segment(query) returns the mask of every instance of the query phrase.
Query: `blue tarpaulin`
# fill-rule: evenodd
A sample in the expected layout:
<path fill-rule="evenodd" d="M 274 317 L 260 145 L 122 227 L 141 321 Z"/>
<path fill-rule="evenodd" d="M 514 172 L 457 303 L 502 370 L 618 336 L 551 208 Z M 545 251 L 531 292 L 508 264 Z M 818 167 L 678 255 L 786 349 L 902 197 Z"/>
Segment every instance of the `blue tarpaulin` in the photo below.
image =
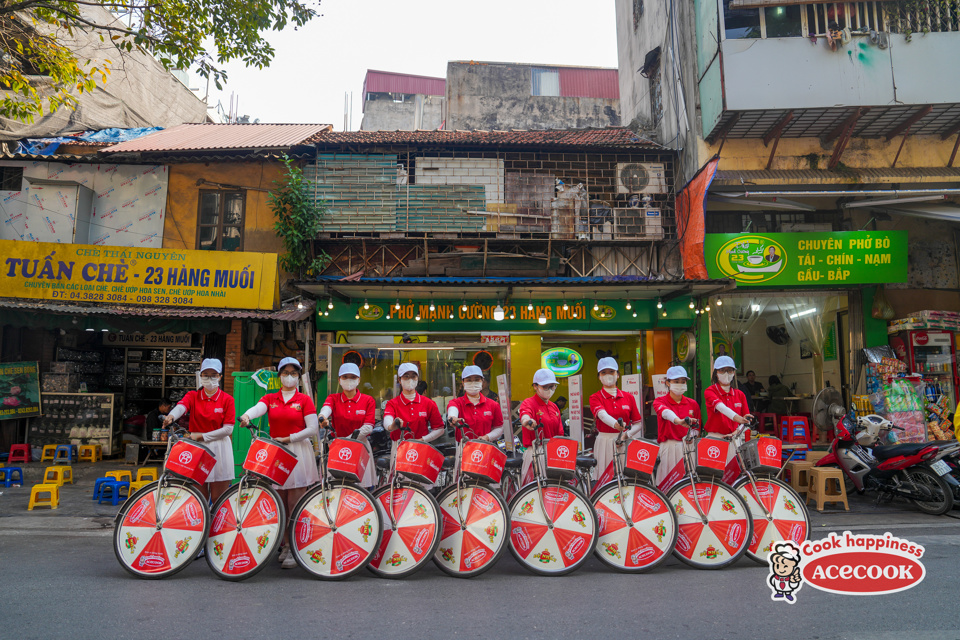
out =
<path fill-rule="evenodd" d="M 49 156 L 55 154 L 60 145 L 79 141 L 90 142 L 119 143 L 138 138 L 163 129 L 159 127 L 151 127 L 149 128 L 139 128 L 123 129 L 115 128 L 86 132 L 78 135 L 49 138 L 23 139 L 18 142 L 17 154 L 23 154 Z"/>

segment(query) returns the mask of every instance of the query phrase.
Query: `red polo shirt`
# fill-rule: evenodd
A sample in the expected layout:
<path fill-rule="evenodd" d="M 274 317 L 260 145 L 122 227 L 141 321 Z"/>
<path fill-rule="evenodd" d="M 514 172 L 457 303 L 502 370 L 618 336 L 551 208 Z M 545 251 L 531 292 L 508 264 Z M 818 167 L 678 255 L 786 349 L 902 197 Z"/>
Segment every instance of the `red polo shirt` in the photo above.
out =
<path fill-rule="evenodd" d="M 672 410 L 680 419 L 691 417 L 699 421 L 700 417 L 700 408 L 698 403 L 691 398 L 682 395 L 680 402 L 674 402 L 669 394 L 654 400 L 653 409 L 657 417 L 658 425 L 658 442 L 664 442 L 669 440 L 680 441 L 687 435 L 689 428 L 685 425 L 676 425 L 669 421 L 665 420 L 661 417 L 661 412 L 666 409 Z"/>
<path fill-rule="evenodd" d="M 184 406 L 189 414 L 189 431 L 195 433 L 207 433 L 218 429 L 227 424 L 235 424 L 235 407 L 233 397 L 219 389 L 212 397 L 208 397 L 203 389 L 190 391 L 177 403 Z"/>
<path fill-rule="evenodd" d="M 712 384 L 704 391 L 704 398 L 707 411 L 707 419 L 706 428 L 708 432 L 724 435 L 729 434 L 736 430 L 739 426 L 736 422 L 716 411 L 716 405 L 721 402 L 735 413 L 742 416 L 748 413 L 748 408 L 746 398 L 742 391 L 731 386 L 729 392 L 724 392 L 719 384 Z"/>
<path fill-rule="evenodd" d="M 455 406 L 459 412 L 459 417 L 469 425 L 467 432 L 469 437 L 471 431 L 477 436 L 482 436 L 487 434 L 495 428 L 501 427 L 503 423 L 502 415 L 499 402 L 490 399 L 480 394 L 478 405 L 473 404 L 466 395 L 453 399 L 448 405 L 448 409 Z M 457 441 L 461 440 L 461 432 L 458 428 L 455 432 Z"/>
<path fill-rule="evenodd" d="M 548 439 L 555 436 L 563 435 L 563 428 L 559 408 L 552 402 L 546 402 L 536 395 L 524 400 L 519 407 L 519 416 L 527 415 L 543 425 L 543 438 Z M 522 431 L 522 440 L 525 447 L 531 447 L 535 438 L 535 429 L 524 427 Z"/>
<path fill-rule="evenodd" d="M 424 437 L 432 430 L 443 428 L 443 422 L 436 404 L 433 400 L 417 394 L 413 400 L 408 400 L 401 395 L 388 401 L 384 410 L 384 419 L 388 416 L 401 419 L 406 427 L 412 429 L 413 437 L 419 439 Z M 391 439 L 395 441 L 400 440 L 401 434 L 399 428 L 390 432 Z"/>
<path fill-rule="evenodd" d="M 269 421 L 270 435 L 274 438 L 290 436 L 305 429 L 305 415 L 316 415 L 316 408 L 309 396 L 298 391 L 293 394 L 288 401 L 284 401 L 281 390 L 274 393 L 264 395 L 260 400 L 267 406 L 267 416 Z"/>
<path fill-rule="evenodd" d="M 632 395 L 617 389 L 616 396 L 612 396 L 602 388 L 589 397 L 589 407 L 595 418 L 600 410 L 604 410 L 615 419 L 623 419 L 628 430 L 632 424 L 642 421 L 635 399 Z M 599 432 L 610 433 L 616 433 L 617 429 L 613 428 L 596 418 L 595 425 Z"/>
<path fill-rule="evenodd" d="M 365 425 L 373 425 L 375 421 L 375 406 L 374 397 L 358 392 L 350 400 L 343 392 L 327 396 L 323 406 L 331 408 L 331 417 L 337 437 L 350 437 L 354 431 Z"/>

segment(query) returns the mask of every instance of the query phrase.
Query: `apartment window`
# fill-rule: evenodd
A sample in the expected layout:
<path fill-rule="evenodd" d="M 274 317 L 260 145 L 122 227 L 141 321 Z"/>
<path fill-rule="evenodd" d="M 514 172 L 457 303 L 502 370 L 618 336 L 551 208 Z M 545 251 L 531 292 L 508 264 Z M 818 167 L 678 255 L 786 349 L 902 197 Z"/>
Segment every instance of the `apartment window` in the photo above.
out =
<path fill-rule="evenodd" d="M 730 8 L 731 0 L 722 0 L 725 39 L 752 39 L 761 37 L 760 16 L 759 10 L 755 8 L 747 9 Z"/>
<path fill-rule="evenodd" d="M 232 251 L 242 251 L 243 245 L 245 191 L 200 191 L 197 248 L 203 250 Z"/>
<path fill-rule="evenodd" d="M 23 167 L 18 167 L 4 166 L 0 168 L 0 190 L 5 191 L 20 191 L 22 187 L 23 173 Z"/>
<path fill-rule="evenodd" d="M 804 35 L 801 21 L 801 7 L 797 5 L 764 7 L 764 19 L 767 38 L 792 37 L 801 37 Z"/>
<path fill-rule="evenodd" d="M 532 90 L 531 95 L 536 96 L 552 96 L 556 97 L 560 96 L 560 90 L 559 73 L 557 69 L 541 68 L 532 68 Z"/>

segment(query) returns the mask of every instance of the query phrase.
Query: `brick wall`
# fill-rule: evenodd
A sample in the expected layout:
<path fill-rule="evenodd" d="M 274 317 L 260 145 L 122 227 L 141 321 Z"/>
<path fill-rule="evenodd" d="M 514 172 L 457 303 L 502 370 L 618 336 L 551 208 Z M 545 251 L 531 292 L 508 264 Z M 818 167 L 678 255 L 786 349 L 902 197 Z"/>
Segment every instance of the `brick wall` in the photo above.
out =
<path fill-rule="evenodd" d="M 224 388 L 229 394 L 233 394 L 233 380 L 232 372 L 242 370 L 243 352 L 242 338 L 243 334 L 242 329 L 242 320 L 234 318 L 231 322 L 231 328 L 230 332 L 226 337 L 226 343 L 224 367 L 226 373 L 223 384 Z"/>

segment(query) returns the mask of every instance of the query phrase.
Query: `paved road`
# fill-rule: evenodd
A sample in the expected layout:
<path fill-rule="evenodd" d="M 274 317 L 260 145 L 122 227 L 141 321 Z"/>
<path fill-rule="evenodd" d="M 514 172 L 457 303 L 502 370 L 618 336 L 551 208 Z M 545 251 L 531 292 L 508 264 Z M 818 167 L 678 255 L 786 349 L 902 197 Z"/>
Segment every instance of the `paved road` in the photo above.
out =
<path fill-rule="evenodd" d="M 110 532 L 95 521 L 82 521 L 68 532 L 48 527 L 26 529 L 44 521 L 6 517 L 0 530 L 0 635 L 5 638 L 131 638 L 135 637 L 332 638 L 584 638 L 749 638 L 960 639 L 956 579 L 960 555 L 960 519 L 901 516 L 898 522 L 881 527 L 864 517 L 820 524 L 814 537 L 845 529 L 879 534 L 891 527 L 894 533 L 926 545 L 927 577 L 920 586 L 900 594 L 870 598 L 844 597 L 803 587 L 794 606 L 772 602 L 765 582 L 766 570 L 746 560 L 718 573 L 695 571 L 673 560 L 654 573 L 638 576 L 611 573 L 594 560 L 574 575 L 557 578 L 532 577 L 508 555 L 486 575 L 467 581 L 452 579 L 430 565 L 414 577 L 401 581 L 380 580 L 365 573 L 340 583 L 316 582 L 297 569 L 284 571 L 275 563 L 246 583 L 230 583 L 214 578 L 202 559 L 170 579 L 155 582 L 136 580 L 123 571 L 112 554 Z"/>

